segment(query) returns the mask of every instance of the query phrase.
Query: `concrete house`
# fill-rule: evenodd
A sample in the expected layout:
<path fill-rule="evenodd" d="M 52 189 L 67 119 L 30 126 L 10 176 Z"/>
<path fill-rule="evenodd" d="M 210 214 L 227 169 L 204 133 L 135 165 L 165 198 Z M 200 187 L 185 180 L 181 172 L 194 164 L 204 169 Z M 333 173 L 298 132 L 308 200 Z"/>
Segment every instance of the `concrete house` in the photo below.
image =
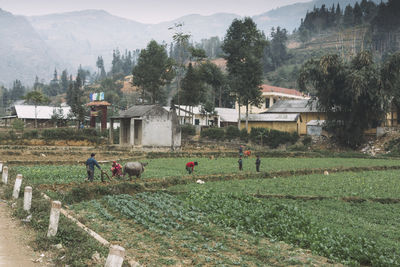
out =
<path fill-rule="evenodd" d="M 268 114 L 276 113 L 285 114 L 300 114 L 300 118 L 299 133 L 301 135 L 307 135 L 307 123 L 313 120 L 326 120 L 326 113 L 322 112 L 317 109 L 317 102 L 306 99 L 303 100 L 282 100 L 278 101 L 268 109 L 269 110 L 263 113 Z"/>
<path fill-rule="evenodd" d="M 181 131 L 175 110 L 167 111 L 163 107 L 156 105 L 137 105 L 130 108 L 111 118 L 111 128 L 112 130 L 115 119 L 120 121 L 120 134 L 119 132 L 120 145 L 125 145 L 144 147 L 167 147 L 176 148 L 181 146 Z M 110 129 L 110 141 L 113 140 L 112 132 Z"/>

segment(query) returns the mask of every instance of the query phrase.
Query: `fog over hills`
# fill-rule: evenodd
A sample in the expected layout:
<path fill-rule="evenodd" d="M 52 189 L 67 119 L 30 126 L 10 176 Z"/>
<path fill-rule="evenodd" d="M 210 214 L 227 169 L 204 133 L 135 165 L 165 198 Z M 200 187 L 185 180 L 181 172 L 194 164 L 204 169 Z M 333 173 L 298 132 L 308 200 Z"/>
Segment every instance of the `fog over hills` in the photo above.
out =
<path fill-rule="evenodd" d="M 232 20 L 241 16 L 227 13 L 219 13 L 208 16 L 194 14 L 181 17 L 174 20 L 156 24 L 145 24 L 112 15 L 102 10 L 88 10 L 40 16 L 27 17 L 15 16 L 10 13 L 0 10 L 0 60 L 6 64 L 0 64 L 0 84 L 9 85 L 14 79 L 19 79 L 26 83 L 32 83 L 36 75 L 47 80 L 51 78 L 55 67 L 60 71 L 67 68 L 70 73 L 75 73 L 79 65 L 95 70 L 97 56 L 103 56 L 106 66 L 110 65 L 113 49 L 117 48 L 121 51 L 139 49 L 144 48 L 150 40 L 171 43 L 174 30 L 167 30 L 176 23 L 184 22 L 183 31 L 191 34 L 193 41 L 198 41 L 215 36 L 223 37 Z M 259 28 L 268 36 L 272 27 L 282 26 L 290 32 L 300 24 L 300 20 L 304 17 L 307 11 L 325 4 L 329 7 L 334 3 L 339 2 L 342 8 L 349 3 L 354 4 L 357 0 L 316 0 L 306 3 L 300 3 L 286 6 L 272 10 L 253 17 Z"/>
<path fill-rule="evenodd" d="M 33 83 L 36 75 L 43 77 L 47 76 L 53 72 L 55 67 L 59 67 L 60 60 L 57 55 L 46 43 L 27 20 L 23 17 L 19 16 L 15 16 L 10 13 L 0 9 L 0 84 L 8 85 L 17 78 L 28 83 Z M 69 66 L 66 62 L 64 66 Z"/>

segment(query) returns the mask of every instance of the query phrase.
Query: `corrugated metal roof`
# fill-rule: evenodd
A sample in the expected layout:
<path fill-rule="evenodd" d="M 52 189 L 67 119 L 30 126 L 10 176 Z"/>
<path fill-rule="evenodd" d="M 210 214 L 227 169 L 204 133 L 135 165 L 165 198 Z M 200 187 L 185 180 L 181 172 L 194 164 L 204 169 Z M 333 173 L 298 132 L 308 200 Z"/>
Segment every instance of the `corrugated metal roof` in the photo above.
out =
<path fill-rule="evenodd" d="M 249 121 L 253 121 L 270 122 L 293 122 L 297 121 L 300 114 L 267 114 L 263 113 L 265 114 L 249 114 Z M 243 121 L 247 120 L 246 119 L 245 115 L 241 117 L 242 122 Z"/>
<path fill-rule="evenodd" d="M 68 106 L 59 107 L 45 106 L 36 106 L 36 110 L 34 105 L 16 105 L 14 106 L 15 110 L 15 114 L 18 118 L 23 119 L 51 119 L 51 118 L 55 112 L 59 112 L 61 110 L 63 116 L 65 120 L 72 109 Z"/>
<path fill-rule="evenodd" d="M 265 112 L 263 113 L 294 113 L 313 112 L 321 112 L 317 110 L 317 102 L 311 100 L 305 99 L 303 100 L 280 100 L 278 101 L 274 104 Z"/>
<path fill-rule="evenodd" d="M 117 116 L 113 116 L 112 118 L 126 118 L 141 117 L 153 110 L 157 110 L 164 113 L 164 112 L 168 112 L 162 107 L 157 105 L 135 105 L 137 106 L 132 106 L 132 107 L 124 111 L 120 112 L 121 113 Z"/>

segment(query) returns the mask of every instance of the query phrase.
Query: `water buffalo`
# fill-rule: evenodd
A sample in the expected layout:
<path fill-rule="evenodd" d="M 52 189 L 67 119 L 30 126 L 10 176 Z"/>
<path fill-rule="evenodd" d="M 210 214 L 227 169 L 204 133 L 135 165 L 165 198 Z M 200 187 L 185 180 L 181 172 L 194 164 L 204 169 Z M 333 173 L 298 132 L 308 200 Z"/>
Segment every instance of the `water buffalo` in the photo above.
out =
<path fill-rule="evenodd" d="M 141 175 L 144 171 L 144 167 L 149 163 L 135 162 L 127 162 L 124 166 L 123 171 L 123 173 L 124 177 L 127 173 L 129 176 L 130 180 L 132 180 L 132 176 L 137 176 L 135 177 L 140 178 Z"/>

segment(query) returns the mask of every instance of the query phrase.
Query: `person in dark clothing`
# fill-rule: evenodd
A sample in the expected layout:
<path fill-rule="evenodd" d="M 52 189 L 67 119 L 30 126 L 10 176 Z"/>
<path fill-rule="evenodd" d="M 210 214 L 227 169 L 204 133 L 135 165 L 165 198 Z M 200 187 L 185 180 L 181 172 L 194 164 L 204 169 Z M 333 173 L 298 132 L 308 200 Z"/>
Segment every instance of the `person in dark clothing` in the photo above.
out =
<path fill-rule="evenodd" d="M 259 172 L 260 172 L 260 166 L 261 162 L 259 157 L 257 154 L 257 158 L 255 163 L 256 165 L 256 171 Z"/>
<path fill-rule="evenodd" d="M 243 155 L 243 147 L 241 144 L 239 147 L 239 157 L 242 157 Z"/>
<path fill-rule="evenodd" d="M 242 171 L 243 167 L 242 157 L 240 156 L 238 161 L 239 167 L 239 171 Z"/>
<path fill-rule="evenodd" d="M 186 169 L 190 175 L 194 170 L 194 166 L 197 166 L 198 164 L 198 162 L 188 162 L 186 165 Z"/>
<path fill-rule="evenodd" d="M 88 176 L 88 180 L 92 182 L 94 178 L 94 166 L 96 166 L 100 171 L 101 169 L 101 168 L 95 159 L 95 155 L 96 154 L 92 153 L 90 158 L 86 161 L 86 165 Z"/>

